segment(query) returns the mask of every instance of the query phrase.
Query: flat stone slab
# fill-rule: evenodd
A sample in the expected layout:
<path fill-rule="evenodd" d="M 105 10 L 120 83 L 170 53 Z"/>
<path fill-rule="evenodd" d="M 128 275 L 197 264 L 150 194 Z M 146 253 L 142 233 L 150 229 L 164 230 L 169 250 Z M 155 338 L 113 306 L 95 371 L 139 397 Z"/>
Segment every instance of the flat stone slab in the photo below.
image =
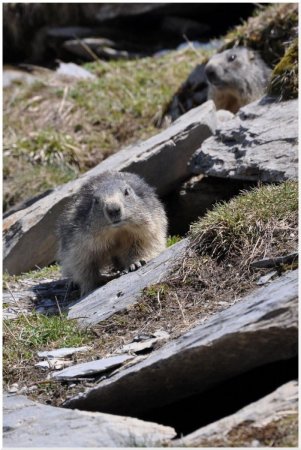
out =
<path fill-rule="evenodd" d="M 49 370 L 47 369 L 54 370 L 61 370 L 74 364 L 73 360 L 67 359 L 56 358 L 52 358 L 50 359 L 44 360 L 37 363 L 34 366 L 42 370 Z M 19 393 L 25 393 L 23 392 L 19 391 Z"/>
<path fill-rule="evenodd" d="M 297 179 L 298 175 L 298 100 L 285 101 L 276 103 L 264 98 L 242 108 L 234 118 L 224 123 L 222 127 L 218 128 L 214 136 L 206 140 L 194 154 L 190 165 L 192 173 L 197 174 L 201 173 L 212 176 L 252 181 L 275 182 L 280 182 L 290 179 Z"/>
<path fill-rule="evenodd" d="M 3 225 L 4 236 L 3 241 L 3 269 L 10 274 L 18 274 L 32 270 L 35 266 L 42 267 L 51 263 L 56 259 L 57 247 L 56 227 L 58 218 L 65 208 L 70 199 L 89 178 L 109 170 L 128 171 L 142 176 L 148 183 L 156 188 L 159 195 L 164 195 L 172 191 L 176 185 L 191 175 L 187 164 L 195 150 L 200 147 L 201 143 L 215 132 L 216 126 L 216 110 L 213 102 L 209 101 L 182 116 L 167 129 L 145 141 L 119 151 L 77 179 L 55 189 L 49 194 L 43 197 L 26 207 L 6 216 Z"/>
<path fill-rule="evenodd" d="M 106 414 L 64 409 L 40 404 L 32 401 L 23 396 L 10 395 L 6 394 L 4 398 L 3 427 L 3 440 L 4 448 L 12 447 L 16 448 L 20 447 L 41 448 L 48 447 L 57 448 L 122 447 L 151 447 L 156 446 L 161 447 L 177 434 L 173 428 L 139 420 L 134 418 L 115 416 Z"/>
<path fill-rule="evenodd" d="M 38 357 L 41 358 L 64 358 L 64 357 L 73 355 L 75 353 L 88 351 L 91 347 L 87 346 L 82 346 L 84 347 L 75 347 L 63 348 L 51 350 L 41 351 L 37 352 Z"/>
<path fill-rule="evenodd" d="M 153 337 L 144 338 L 143 336 L 139 337 L 139 336 L 134 339 L 134 341 L 121 347 L 120 352 L 140 353 L 140 352 L 153 349 L 156 344 L 160 341 L 165 340 L 169 340 L 170 336 L 167 332 L 163 331 L 157 331 L 151 336 Z"/>
<path fill-rule="evenodd" d="M 126 354 L 122 354 L 124 355 L 119 355 L 92 361 L 78 364 L 74 365 L 73 366 L 54 373 L 53 372 L 52 378 L 59 380 L 80 377 L 89 376 L 97 374 L 108 371 L 120 366 L 125 362 L 133 358 L 133 356 Z"/>
<path fill-rule="evenodd" d="M 259 288 L 229 308 L 214 315 L 204 323 L 197 326 L 179 338 L 154 351 L 148 358 L 130 367 L 125 368 L 83 393 L 66 401 L 63 406 L 74 408 L 130 415 L 156 407 L 160 407 L 209 389 L 220 382 L 265 364 L 294 357 L 298 352 L 298 321 L 297 317 L 298 271 L 291 271 L 272 282 L 267 286 Z"/>
<path fill-rule="evenodd" d="M 280 419 L 280 418 L 298 414 L 298 384 L 296 380 L 285 384 L 270 394 L 255 402 L 250 404 L 233 414 L 206 426 L 180 439 L 173 441 L 172 447 L 216 447 L 217 442 L 223 443 L 217 446 L 223 446 L 228 443 L 229 447 L 232 447 L 230 434 L 240 427 L 255 428 L 254 435 L 256 438 L 256 429 L 259 430 L 271 423 Z M 249 447 L 253 447 L 252 442 L 248 442 L 247 437 L 245 438 L 244 446 Z"/>
<path fill-rule="evenodd" d="M 91 293 L 70 307 L 68 315 L 68 319 L 77 319 L 80 326 L 83 327 L 94 325 L 118 312 L 123 310 L 130 306 L 135 304 L 141 296 L 141 293 L 144 288 L 161 281 L 168 276 L 168 274 L 177 261 L 184 253 L 188 245 L 188 240 L 184 239 L 167 249 L 158 256 L 135 272 L 132 272 L 110 282 Z"/>

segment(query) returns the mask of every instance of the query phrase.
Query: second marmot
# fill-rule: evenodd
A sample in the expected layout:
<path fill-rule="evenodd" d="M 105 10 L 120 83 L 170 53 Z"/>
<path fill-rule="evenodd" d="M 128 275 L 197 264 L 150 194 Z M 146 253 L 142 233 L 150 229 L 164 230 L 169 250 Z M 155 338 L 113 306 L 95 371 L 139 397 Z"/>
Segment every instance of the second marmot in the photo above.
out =
<path fill-rule="evenodd" d="M 73 282 L 79 285 L 82 296 L 100 286 L 100 271 L 107 268 L 111 268 L 121 271 L 127 269 L 131 271 L 137 269 L 145 262 L 158 255 L 166 247 L 167 220 L 163 206 L 157 197 L 153 189 L 137 175 L 129 173 L 112 171 L 101 174 L 90 179 L 81 189 L 62 216 L 59 225 L 59 236 L 60 240 L 59 259 L 61 263 L 63 275 L 71 278 Z"/>
<path fill-rule="evenodd" d="M 261 97 L 264 93 L 267 85 L 271 70 L 262 59 L 257 52 L 244 47 L 237 47 L 216 54 L 209 60 L 205 68 L 205 72 L 209 85 L 208 98 L 213 100 L 217 109 L 225 109 L 235 113 L 243 106 Z"/>

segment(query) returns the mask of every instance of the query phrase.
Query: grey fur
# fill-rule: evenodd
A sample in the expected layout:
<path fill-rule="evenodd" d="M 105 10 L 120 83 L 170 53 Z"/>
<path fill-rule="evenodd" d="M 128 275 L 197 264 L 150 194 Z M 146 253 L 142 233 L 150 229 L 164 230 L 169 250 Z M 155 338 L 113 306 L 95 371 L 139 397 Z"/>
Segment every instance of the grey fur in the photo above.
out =
<path fill-rule="evenodd" d="M 205 71 L 209 85 L 208 98 L 214 101 L 217 109 L 226 109 L 236 114 L 239 108 L 255 100 L 264 94 L 271 72 L 271 70 L 261 58 L 258 52 L 242 47 L 236 47 L 214 55 L 208 62 L 206 66 Z"/>
<path fill-rule="evenodd" d="M 96 288 L 100 283 L 100 271 L 110 267 L 121 271 L 126 269 L 133 270 L 141 266 L 141 261 L 147 261 L 158 255 L 166 247 L 167 219 L 163 206 L 155 194 L 154 189 L 137 175 L 125 172 L 117 172 L 111 171 L 99 175 L 92 178 L 82 187 L 60 219 L 58 230 L 60 243 L 59 254 L 63 275 L 69 277 L 76 283 L 80 285 L 82 296 Z"/>

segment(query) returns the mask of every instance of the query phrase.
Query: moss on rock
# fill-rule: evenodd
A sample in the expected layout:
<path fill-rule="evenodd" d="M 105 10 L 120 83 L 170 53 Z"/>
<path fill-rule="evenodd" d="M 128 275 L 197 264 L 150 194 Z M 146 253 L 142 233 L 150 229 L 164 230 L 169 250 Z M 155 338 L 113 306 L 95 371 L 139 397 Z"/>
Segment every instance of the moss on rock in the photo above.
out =
<path fill-rule="evenodd" d="M 280 3 L 270 5 L 262 9 L 262 6 L 256 10 L 254 16 L 249 18 L 246 22 L 230 31 L 225 38 L 225 44 L 224 49 L 240 45 L 248 47 L 260 52 L 261 56 L 268 65 L 273 66 L 279 62 L 285 52 L 285 47 L 284 43 L 290 42 L 297 37 L 298 23 L 298 3 Z"/>
<path fill-rule="evenodd" d="M 298 42 L 296 38 L 292 43 L 287 49 L 284 55 L 274 69 L 271 78 L 268 88 L 268 92 L 270 95 L 277 96 L 281 100 L 287 100 L 299 97 L 298 96 Z"/>

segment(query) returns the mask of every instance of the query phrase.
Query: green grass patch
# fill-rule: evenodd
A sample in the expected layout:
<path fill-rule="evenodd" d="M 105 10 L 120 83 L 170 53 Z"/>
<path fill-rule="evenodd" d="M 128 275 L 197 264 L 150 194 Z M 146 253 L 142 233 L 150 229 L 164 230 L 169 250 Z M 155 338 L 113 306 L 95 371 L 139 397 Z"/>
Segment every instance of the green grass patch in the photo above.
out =
<path fill-rule="evenodd" d="M 268 252 L 268 248 L 281 251 L 281 247 L 295 246 L 297 237 L 295 233 L 297 220 L 298 202 L 298 184 L 292 180 L 282 184 L 263 186 L 241 194 L 227 203 L 225 202 L 219 204 L 203 218 L 191 226 L 190 234 L 193 243 L 201 254 L 209 254 L 213 257 L 219 258 L 230 257 L 245 254 L 245 263 L 258 254 L 264 254 Z"/>
<path fill-rule="evenodd" d="M 182 240 L 182 237 L 178 235 L 174 235 L 172 236 L 168 236 L 167 243 L 167 247 L 169 247 Z"/>
<path fill-rule="evenodd" d="M 9 157 L 11 158 L 4 157 L 3 161 L 4 163 L 3 201 L 3 208 L 5 212 L 10 207 L 38 194 L 42 193 L 74 179 L 78 176 L 79 171 L 64 164 L 56 164 L 52 165 L 48 164 L 43 165 L 39 164 L 33 164 L 21 157 Z"/>
<path fill-rule="evenodd" d="M 156 119 L 161 113 L 163 105 L 167 103 L 195 66 L 200 63 L 207 53 L 200 51 L 185 50 L 181 52 L 173 52 L 162 57 L 144 58 L 128 61 L 112 61 L 105 64 L 98 62 L 90 63 L 85 66 L 98 76 L 96 80 L 69 81 L 64 78 L 55 78 L 47 73 L 37 75 L 42 80 L 30 86 L 22 85 L 13 86 L 4 90 L 4 114 L 3 118 L 4 130 L 4 183 L 5 199 L 4 210 L 27 198 L 41 193 L 47 189 L 66 182 L 91 168 L 113 153 L 130 144 L 150 137 L 158 132 L 155 125 Z"/>
<path fill-rule="evenodd" d="M 81 165 L 77 155 L 81 152 L 72 136 L 61 133 L 54 130 L 45 128 L 39 131 L 33 132 L 29 135 L 22 138 L 13 145 L 13 150 L 16 150 L 16 155 L 26 157 L 34 165 L 38 164 L 43 165 L 64 164 L 72 167 Z"/>
<path fill-rule="evenodd" d="M 97 111 L 96 121 L 100 118 L 121 125 L 131 119 L 139 119 L 137 124 L 139 130 L 139 120 L 143 119 L 145 129 L 153 129 L 153 120 L 155 116 L 161 109 L 163 103 L 170 98 L 180 82 L 184 81 L 197 62 L 204 56 L 204 52 L 195 52 L 188 50 L 184 52 L 176 52 L 157 58 L 144 58 L 132 61 L 113 61 L 105 66 L 96 62 L 87 64 L 88 69 L 100 77 L 96 81 L 88 83 L 81 82 L 69 93 L 79 106 L 83 107 L 93 116 Z"/>
<path fill-rule="evenodd" d="M 79 330 L 75 321 L 70 320 L 64 315 L 57 316 L 57 315 L 46 316 L 38 313 L 34 313 L 26 318 L 22 316 L 14 320 L 4 321 L 5 325 L 13 335 L 18 330 L 19 340 L 28 351 L 35 351 L 38 349 L 42 349 L 66 347 L 73 347 L 80 346 L 88 342 L 88 338 L 87 333 Z"/>
<path fill-rule="evenodd" d="M 28 371 L 35 371 L 33 366 L 37 358 L 36 351 L 54 349 L 64 347 L 78 347 L 87 344 L 91 341 L 92 335 L 87 331 L 83 331 L 78 328 L 76 322 L 68 319 L 64 314 L 57 316 L 48 316 L 36 313 L 26 316 L 22 315 L 15 320 L 3 320 L 3 368 L 5 381 L 13 382 L 18 381 L 23 377 L 22 371 L 26 365 Z"/>

